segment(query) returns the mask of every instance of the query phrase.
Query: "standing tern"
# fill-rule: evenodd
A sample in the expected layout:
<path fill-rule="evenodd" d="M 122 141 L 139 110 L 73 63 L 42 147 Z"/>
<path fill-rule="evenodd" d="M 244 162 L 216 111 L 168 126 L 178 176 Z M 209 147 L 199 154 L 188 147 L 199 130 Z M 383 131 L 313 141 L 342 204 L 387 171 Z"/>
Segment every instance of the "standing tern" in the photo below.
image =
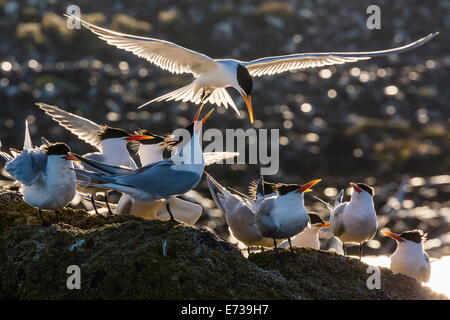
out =
<path fill-rule="evenodd" d="M 309 223 L 309 218 L 304 203 L 304 193 L 310 191 L 310 188 L 322 180 L 316 179 L 302 185 L 292 184 L 279 184 L 275 185 L 276 193 L 263 199 L 257 208 L 256 215 L 256 222 L 261 234 L 265 237 L 273 239 L 275 249 L 277 250 L 276 239 L 287 239 L 292 249 L 290 238 L 306 229 Z"/>
<path fill-rule="evenodd" d="M 188 85 L 147 102 L 140 107 L 156 101 L 189 101 L 201 105 L 206 102 L 226 107 L 230 106 L 239 114 L 238 110 L 233 101 L 226 90 L 227 87 L 234 87 L 244 99 L 249 114 L 250 122 L 253 123 L 253 111 L 251 97 L 253 85 L 252 77 L 277 74 L 285 72 L 370 59 L 372 57 L 382 56 L 402 53 L 420 46 L 435 37 L 439 32 L 433 33 L 407 45 L 382 51 L 352 52 L 302 53 L 262 58 L 250 61 L 242 61 L 231 59 L 213 59 L 204 54 L 185 48 L 169 41 L 126 34 L 100 27 L 85 21 L 76 16 L 64 14 L 66 17 L 78 20 L 88 29 L 104 41 L 121 49 L 131 52 L 163 69 L 175 74 L 190 73 L 195 77 L 195 81 Z"/>
<path fill-rule="evenodd" d="M 331 230 L 334 236 L 342 242 L 343 246 L 344 254 L 346 254 L 345 243 L 355 243 L 359 244 L 359 258 L 362 259 L 363 244 L 374 237 L 377 231 L 378 225 L 376 213 L 373 202 L 374 190 L 373 188 L 363 183 L 349 183 L 353 189 L 350 201 L 342 203 L 332 210 L 330 220 Z"/>
<path fill-rule="evenodd" d="M 31 206 L 38 208 L 42 218 L 42 210 L 56 210 L 62 208 L 72 201 L 76 192 L 75 174 L 73 170 L 73 161 L 79 161 L 70 154 L 70 148 L 64 143 L 59 143 L 46 144 L 39 147 L 32 147 L 31 140 L 29 137 L 28 125 L 26 125 L 26 135 L 23 151 L 19 153 L 15 150 L 11 155 L 2 151 L 0 154 L 6 161 L 5 170 L 15 179 L 20 182 L 21 188 L 20 188 L 24 201 Z"/>
<path fill-rule="evenodd" d="M 141 217 L 147 219 L 162 219 L 171 218 L 166 206 L 166 200 L 162 199 L 151 202 L 145 202 L 139 201 L 124 193 L 117 204 L 116 214 L 129 214 Z M 171 149 L 176 148 L 181 141 L 170 135 L 163 136 L 159 136 L 149 132 L 145 130 L 139 132 L 142 136 L 151 135 L 155 137 L 154 139 L 136 139 L 139 144 L 137 152 L 142 166 L 146 166 L 156 162 L 164 160 L 163 155 L 164 150 L 168 148 Z M 174 218 L 187 224 L 194 225 L 200 217 L 203 211 L 202 206 L 176 197 L 172 197 L 167 200 Z M 240 155 L 239 153 L 231 152 L 203 152 L 205 166 L 219 161 Z M 186 128 L 192 136 L 193 125 L 192 124 Z M 197 120 L 199 112 L 193 120 Z"/>
<path fill-rule="evenodd" d="M 256 223 L 255 207 L 261 202 L 264 196 L 261 192 L 255 193 L 254 197 L 241 194 L 236 191 L 232 192 L 222 186 L 208 174 L 206 174 L 206 178 L 209 189 L 214 201 L 225 217 L 230 234 L 239 241 L 245 244 L 250 252 L 249 247 L 253 246 L 268 247 L 273 247 L 273 240 L 263 236 Z"/>
<path fill-rule="evenodd" d="M 292 238 L 292 247 L 308 247 L 318 250 L 320 249 L 319 232 L 321 228 L 327 228 L 331 225 L 327 222 L 322 220 L 317 214 L 313 213 L 308 213 L 310 221 L 310 225 L 302 232 Z M 288 244 L 288 241 L 284 241 L 277 247 L 283 248 L 287 248 Z"/>
<path fill-rule="evenodd" d="M 397 248 L 390 258 L 391 260 L 390 268 L 393 272 L 407 275 L 414 278 L 419 282 L 428 282 L 430 277 L 431 267 L 429 256 L 424 250 L 423 243 L 426 239 L 426 235 L 420 230 L 412 230 L 398 234 L 387 232 L 382 232 L 386 235 L 397 241 Z"/>
<path fill-rule="evenodd" d="M 124 166 L 131 167 L 136 166 L 127 149 L 127 144 L 132 141 L 148 139 L 149 140 L 155 137 L 147 135 L 132 135 L 121 129 L 97 124 L 90 120 L 63 110 L 57 107 L 43 103 L 36 103 L 36 105 L 60 125 L 74 134 L 80 139 L 95 147 L 99 151 L 90 153 L 84 155 L 85 158 L 96 161 L 115 166 Z M 108 207 L 109 214 L 112 214 L 108 201 L 108 194 L 109 190 L 89 185 L 82 177 L 78 177 L 79 182 L 77 188 L 78 192 L 91 195 L 91 202 L 97 214 L 98 214 L 95 204 L 94 199 L 96 192 L 104 192 L 105 196 L 105 201 Z M 86 166 L 85 169 L 90 169 Z"/>
<path fill-rule="evenodd" d="M 198 184 L 202 176 L 205 164 L 201 145 L 199 139 L 201 129 L 214 110 L 213 108 L 198 124 L 196 120 L 193 125 L 193 133 L 188 141 L 174 153 L 170 159 L 157 162 L 134 170 L 130 168 L 111 166 L 76 155 L 75 156 L 83 162 L 93 168 L 95 172 L 78 169 L 76 171 L 81 174 L 94 181 L 92 184 L 99 187 L 118 190 L 123 193 L 130 195 L 133 199 L 144 202 L 151 202 L 161 199 L 167 199 L 177 195 L 183 194 L 192 189 Z M 175 220 L 170 208 L 170 203 L 166 201 L 166 206 L 172 220 Z"/>

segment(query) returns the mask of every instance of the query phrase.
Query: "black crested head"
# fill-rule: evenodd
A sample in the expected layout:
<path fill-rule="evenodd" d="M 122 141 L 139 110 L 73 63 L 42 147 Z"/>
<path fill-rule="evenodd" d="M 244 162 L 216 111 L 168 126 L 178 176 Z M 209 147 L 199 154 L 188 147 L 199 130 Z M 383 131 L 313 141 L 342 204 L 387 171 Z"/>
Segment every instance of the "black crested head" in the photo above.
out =
<path fill-rule="evenodd" d="M 60 142 L 56 143 L 52 143 L 44 146 L 43 148 L 44 152 L 46 152 L 48 156 L 53 155 L 66 155 L 71 151 L 68 145 L 64 143 L 58 143 Z"/>
<path fill-rule="evenodd" d="M 313 213 L 308 213 L 308 215 L 310 219 L 311 224 L 323 224 L 323 221 L 317 214 Z"/>
<path fill-rule="evenodd" d="M 99 132 L 98 133 L 98 142 L 100 142 L 107 139 L 118 138 L 123 138 L 129 136 L 129 134 L 124 130 L 119 128 L 115 128 L 107 126 L 103 126 Z"/>
<path fill-rule="evenodd" d="M 374 196 L 374 189 L 366 184 L 362 183 L 357 183 L 356 185 L 363 190 L 367 192 L 372 196 Z"/>
<path fill-rule="evenodd" d="M 269 182 L 264 180 L 262 186 L 259 182 L 261 181 L 259 179 L 255 179 L 251 181 L 249 188 L 249 197 L 253 199 L 257 198 L 256 197 L 256 194 L 259 193 L 263 192 L 264 195 L 269 195 L 269 194 L 277 192 L 276 188 L 277 184 Z"/>
<path fill-rule="evenodd" d="M 296 184 L 283 184 L 279 183 L 281 184 L 276 184 L 274 188 L 278 194 L 279 193 L 281 195 L 285 195 L 293 191 L 295 191 L 299 189 L 300 187 L 300 185 Z"/>
<path fill-rule="evenodd" d="M 139 144 L 146 145 L 152 145 L 161 143 L 165 141 L 165 137 L 158 135 L 152 133 L 145 129 L 141 130 L 135 131 L 135 134 L 138 135 L 147 135 L 155 137 L 152 139 L 145 139 L 137 141 Z"/>
<path fill-rule="evenodd" d="M 247 96 L 251 94 L 253 85 L 253 81 L 251 76 L 247 69 L 243 66 L 239 64 L 238 63 L 237 72 L 237 79 L 240 87 L 243 89 Z"/>
<path fill-rule="evenodd" d="M 422 230 L 416 229 L 417 230 L 406 231 L 400 234 L 400 237 L 406 240 L 412 241 L 416 243 L 419 243 L 426 240 L 427 236 Z"/>

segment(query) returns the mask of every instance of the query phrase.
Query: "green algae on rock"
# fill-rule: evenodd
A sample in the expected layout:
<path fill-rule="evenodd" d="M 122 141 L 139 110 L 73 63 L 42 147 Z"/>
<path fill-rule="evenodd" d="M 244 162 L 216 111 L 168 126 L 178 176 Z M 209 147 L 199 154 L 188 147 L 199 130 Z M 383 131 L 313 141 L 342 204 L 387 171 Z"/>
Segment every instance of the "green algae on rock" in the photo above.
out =
<path fill-rule="evenodd" d="M 280 266 L 272 251 L 251 255 L 248 260 L 234 247 L 203 228 L 192 227 L 168 221 L 146 220 L 131 216 L 116 216 L 104 218 L 89 214 L 82 210 L 62 209 L 58 217 L 51 212 L 45 212 L 44 218 L 48 223 L 42 224 L 37 210 L 26 205 L 18 192 L 0 189 L 0 299 L 424 299 L 445 298 L 423 287 L 408 277 L 393 274 L 388 270 L 382 270 L 382 290 L 368 290 L 365 286 L 367 276 L 365 264 L 332 253 L 303 249 L 294 254 L 283 250 L 281 257 L 284 263 Z M 66 283 L 68 277 L 67 268 L 72 265 L 79 266 L 81 273 L 81 289 L 68 290 Z"/>

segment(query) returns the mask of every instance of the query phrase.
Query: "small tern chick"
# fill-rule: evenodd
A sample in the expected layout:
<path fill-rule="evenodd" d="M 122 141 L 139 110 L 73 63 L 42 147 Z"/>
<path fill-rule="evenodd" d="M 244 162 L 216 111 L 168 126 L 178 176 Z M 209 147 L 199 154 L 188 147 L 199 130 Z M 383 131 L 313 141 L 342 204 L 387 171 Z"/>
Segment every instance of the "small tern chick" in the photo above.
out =
<path fill-rule="evenodd" d="M 302 185 L 290 184 L 280 184 L 275 187 L 276 193 L 268 197 L 264 198 L 258 206 L 256 212 L 256 222 L 261 234 L 265 237 L 274 239 L 273 240 L 276 249 L 276 239 L 288 239 L 289 243 L 291 237 L 303 231 L 308 226 L 309 218 L 304 203 L 304 193 L 311 190 L 309 189 L 322 180 L 318 179 Z"/>
<path fill-rule="evenodd" d="M 319 232 L 321 228 L 326 228 L 331 225 L 327 222 L 323 221 L 317 214 L 313 213 L 308 214 L 310 221 L 310 225 L 304 231 L 292 238 L 291 242 L 293 247 L 307 247 L 312 248 L 318 250 L 320 249 Z M 284 241 L 277 247 L 282 248 L 287 248 L 289 244 L 288 241 Z"/>
<path fill-rule="evenodd" d="M 407 275 L 415 279 L 419 282 L 428 282 L 430 277 L 431 270 L 431 266 L 428 254 L 424 250 L 423 243 L 426 239 L 426 235 L 420 230 L 412 230 L 398 234 L 387 232 L 382 232 L 386 235 L 396 240 L 397 244 L 396 250 L 390 257 L 391 261 L 390 268 L 393 272 Z"/>
<path fill-rule="evenodd" d="M 360 251 L 359 258 L 362 259 L 363 244 L 367 241 L 372 239 L 377 232 L 378 224 L 373 201 L 374 189 L 366 184 L 360 183 L 349 183 L 353 189 L 350 201 L 342 203 L 332 210 L 330 220 L 331 230 L 334 236 L 342 242 L 344 252 L 346 255 L 345 243 L 357 243 L 360 247 Z"/>

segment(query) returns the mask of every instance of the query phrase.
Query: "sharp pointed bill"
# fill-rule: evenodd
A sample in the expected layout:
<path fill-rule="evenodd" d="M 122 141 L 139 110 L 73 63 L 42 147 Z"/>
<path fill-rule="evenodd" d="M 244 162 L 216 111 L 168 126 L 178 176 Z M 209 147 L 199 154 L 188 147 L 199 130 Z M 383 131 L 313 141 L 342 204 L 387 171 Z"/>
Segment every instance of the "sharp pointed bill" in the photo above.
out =
<path fill-rule="evenodd" d="M 306 229 L 302 232 L 292 238 L 291 243 L 293 247 L 303 247 L 312 248 L 318 250 L 320 249 L 319 231 L 323 228 L 327 228 L 331 225 L 327 222 L 322 220 L 318 214 L 312 213 L 308 213 L 309 219 L 310 219 L 310 223 Z M 288 241 L 284 241 L 277 247 L 283 248 L 287 248 L 289 244 Z"/>
<path fill-rule="evenodd" d="M 233 101 L 226 90 L 229 86 L 236 89 L 245 101 L 251 122 L 253 122 L 253 110 L 251 99 L 253 84 L 252 77 L 277 74 L 309 68 L 346 63 L 369 59 L 373 57 L 402 53 L 420 46 L 434 38 L 438 33 L 431 34 L 405 46 L 379 51 L 356 52 L 303 53 L 262 58 L 250 61 L 240 61 L 232 59 L 213 59 L 205 55 L 165 40 L 131 35 L 122 33 L 96 26 L 73 15 L 64 15 L 81 22 L 84 26 L 109 44 L 132 53 L 149 61 L 162 69 L 176 74 L 185 73 L 190 73 L 196 78 L 191 84 L 154 99 L 141 106 L 142 107 L 150 103 L 160 101 L 176 101 L 191 102 L 198 104 L 205 102 L 226 107 L 230 106 L 239 114 L 238 110 Z"/>
<path fill-rule="evenodd" d="M 366 241 L 370 240 L 375 236 L 378 226 L 375 208 L 373 203 L 374 189 L 371 187 L 363 183 L 349 183 L 353 190 L 350 201 L 339 204 L 332 210 L 330 220 L 332 234 L 339 239 L 345 247 L 345 243 L 356 243 L 360 245 L 360 259 L 362 254 L 362 246 Z M 341 198 L 338 202 L 342 202 Z"/>
<path fill-rule="evenodd" d="M 275 188 L 276 193 L 273 195 L 264 199 L 259 205 L 256 211 L 256 219 L 257 225 L 263 236 L 274 239 L 287 239 L 305 230 L 309 223 L 309 219 L 304 202 L 304 194 L 312 187 L 322 180 L 316 179 L 302 185 L 290 184 L 278 184 Z"/>
<path fill-rule="evenodd" d="M 391 261 L 390 268 L 393 272 L 404 274 L 416 279 L 419 282 L 428 282 L 431 272 L 431 266 L 428 254 L 424 250 L 423 243 L 426 239 L 426 235 L 420 230 L 412 230 L 398 234 L 385 231 L 382 233 L 397 241 L 397 247 L 395 251 L 390 257 Z"/>
<path fill-rule="evenodd" d="M 200 122 L 193 134 L 183 147 L 180 147 L 177 151 L 170 159 L 157 162 L 135 170 L 105 165 L 94 161 L 85 159 L 81 156 L 77 156 L 81 161 L 86 163 L 93 167 L 95 171 L 77 170 L 78 173 L 96 181 L 93 185 L 101 187 L 114 189 L 126 194 L 130 195 L 133 199 L 144 202 L 150 202 L 161 199 L 168 199 L 173 196 L 183 194 L 192 189 L 198 184 L 203 173 L 204 166 L 203 155 L 199 139 L 199 131 L 211 113 L 208 113 Z M 191 163 L 191 155 L 202 160 L 200 163 Z"/>
<path fill-rule="evenodd" d="M 6 162 L 5 169 L 8 174 L 19 182 L 21 186 L 20 190 L 23 195 L 24 201 L 31 206 L 41 209 L 48 210 L 55 210 L 66 206 L 75 197 L 75 174 L 72 169 L 74 159 L 70 153 L 70 149 L 65 143 L 56 143 L 45 145 L 38 147 L 32 147 L 31 137 L 30 137 L 27 122 L 25 128 L 25 140 L 24 147 L 22 152 L 15 152 L 12 156 L 5 153 L 0 154 L 5 158 Z"/>

